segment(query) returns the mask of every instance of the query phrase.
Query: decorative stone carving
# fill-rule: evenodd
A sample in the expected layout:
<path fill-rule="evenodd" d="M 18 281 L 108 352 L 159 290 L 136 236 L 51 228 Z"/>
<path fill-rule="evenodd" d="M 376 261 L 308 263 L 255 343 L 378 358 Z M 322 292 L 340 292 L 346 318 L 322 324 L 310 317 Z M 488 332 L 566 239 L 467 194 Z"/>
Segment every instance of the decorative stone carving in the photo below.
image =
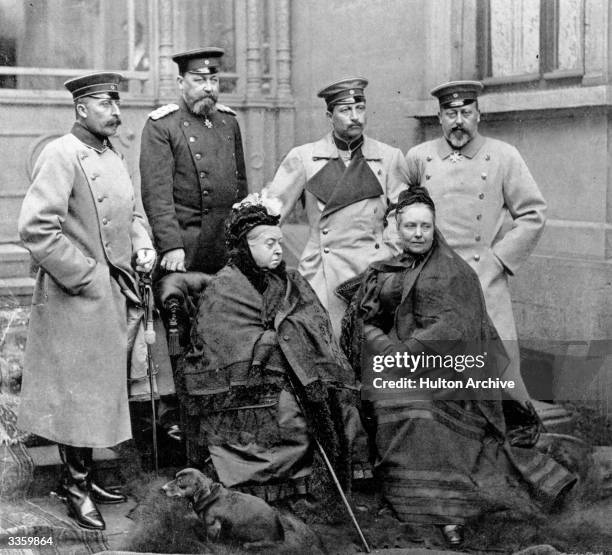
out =
<path fill-rule="evenodd" d="M 28 182 L 31 182 L 33 177 L 33 172 L 34 166 L 41 152 L 46 145 L 53 140 L 63 135 L 60 133 L 54 133 L 50 134 L 47 134 L 37 137 L 28 149 L 28 153 L 26 159 L 26 165 L 25 170 Z"/>

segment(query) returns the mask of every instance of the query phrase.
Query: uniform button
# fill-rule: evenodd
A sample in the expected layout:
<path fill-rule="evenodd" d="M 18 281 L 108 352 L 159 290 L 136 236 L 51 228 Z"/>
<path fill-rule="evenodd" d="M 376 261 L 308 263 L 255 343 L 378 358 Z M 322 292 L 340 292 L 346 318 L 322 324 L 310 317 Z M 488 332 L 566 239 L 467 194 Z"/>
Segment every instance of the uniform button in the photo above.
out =
<path fill-rule="evenodd" d="M 432 156 L 430 155 L 429 154 L 426 158 L 426 159 L 428 162 L 432 161 Z"/>
<path fill-rule="evenodd" d="M 195 157 L 196 160 L 200 160 L 202 157 L 202 156 L 200 153 L 196 153 L 194 157 Z"/>
<path fill-rule="evenodd" d="M 479 213 L 476 217 L 476 219 L 480 221 L 482 219 L 482 215 L 480 214 Z"/>
<path fill-rule="evenodd" d="M 288 335 L 284 335 L 283 338 L 284 341 L 289 341 L 290 337 Z"/>
<path fill-rule="evenodd" d="M 199 174 L 200 178 L 205 178 L 206 174 L 206 172 L 202 171 Z"/>
<path fill-rule="evenodd" d="M 87 158 L 88 156 L 88 154 L 86 153 L 81 153 L 80 155 L 80 159 L 83 160 Z"/>
<path fill-rule="evenodd" d="M 431 175 L 430 174 L 426 174 L 425 176 L 426 180 L 427 180 L 431 179 Z"/>
<path fill-rule="evenodd" d="M 323 249 L 324 253 L 326 253 L 326 254 L 330 252 L 330 249 L 326 247 L 326 248 Z"/>
<path fill-rule="evenodd" d="M 110 247 L 110 243 L 109 242 L 105 242 L 104 244 L 105 248 L 109 248 Z"/>
<path fill-rule="evenodd" d="M 108 220 L 107 218 L 103 218 L 102 221 L 103 225 L 107 225 L 108 224 Z"/>
<path fill-rule="evenodd" d="M 328 228 L 324 228 L 322 231 L 322 232 L 324 235 L 328 234 L 329 231 Z"/>
<path fill-rule="evenodd" d="M 211 211 L 208 208 L 204 208 L 202 212 L 204 214 L 202 215 L 206 215 Z"/>
<path fill-rule="evenodd" d="M 486 154 L 485 156 L 485 160 L 488 161 L 489 161 L 491 157 L 490 158 L 490 154 Z"/>
<path fill-rule="evenodd" d="M 193 143 L 194 142 L 196 141 L 196 137 L 190 136 L 189 138 L 189 142 Z"/>
<path fill-rule="evenodd" d="M 207 190 L 203 190 L 202 192 L 203 196 L 209 196 L 209 191 Z"/>
<path fill-rule="evenodd" d="M 98 202 L 103 202 L 104 198 L 103 196 L 98 196 L 97 198 Z"/>
<path fill-rule="evenodd" d="M 475 238 L 475 241 L 480 242 L 481 240 L 481 236 L 477 235 Z"/>
<path fill-rule="evenodd" d="M 184 127 L 188 127 L 190 125 L 189 122 L 185 121 L 184 123 L 183 121 L 183 125 Z"/>
<path fill-rule="evenodd" d="M 96 180 L 99 176 L 99 174 L 95 173 L 93 174 L 92 174 L 91 178 L 92 180 Z"/>
<path fill-rule="evenodd" d="M 487 176 L 487 174 L 483 172 L 481 175 L 481 179 L 486 180 Z"/>
<path fill-rule="evenodd" d="M 480 256 L 479 254 L 475 254 L 473 257 L 475 261 L 479 261 L 480 260 Z"/>
<path fill-rule="evenodd" d="M 480 193 L 478 197 L 480 198 L 478 199 L 482 199 L 480 200 L 484 199 L 485 196 L 484 193 Z"/>

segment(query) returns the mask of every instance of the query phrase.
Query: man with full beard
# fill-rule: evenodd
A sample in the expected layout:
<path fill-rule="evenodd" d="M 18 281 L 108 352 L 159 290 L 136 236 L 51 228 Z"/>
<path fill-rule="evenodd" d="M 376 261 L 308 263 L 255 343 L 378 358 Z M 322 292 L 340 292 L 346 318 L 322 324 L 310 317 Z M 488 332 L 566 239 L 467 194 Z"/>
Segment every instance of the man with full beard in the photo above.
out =
<path fill-rule="evenodd" d="M 484 293 L 487 310 L 512 360 L 503 378 L 514 380 L 516 388 L 507 392 L 521 402 L 530 399 L 520 373 L 520 360 L 516 330 L 507 276 L 512 276 L 533 250 L 544 228 L 546 204 L 526 164 L 516 148 L 504 142 L 483 136 L 478 133 L 480 115 L 477 97 L 484 86 L 478 81 L 453 81 L 432 89 L 431 94 L 439 100 L 440 109 L 438 115 L 443 137 L 417 145 L 407 152 L 410 186 L 425 186 L 436 204 L 436 224 L 449 244 L 477 273 Z"/>
<path fill-rule="evenodd" d="M 142 133 L 140 165 L 143 204 L 153 232 L 156 245 L 161 257 L 160 266 L 163 271 L 196 271 L 215 273 L 226 263 L 223 223 L 233 204 L 247 195 L 247 185 L 243 151 L 240 130 L 233 110 L 218 103 L 220 64 L 224 52 L 221 48 L 208 47 L 177 54 L 171 57 L 179 69 L 177 81 L 181 95 L 178 104 L 169 104 L 152 111 Z"/>

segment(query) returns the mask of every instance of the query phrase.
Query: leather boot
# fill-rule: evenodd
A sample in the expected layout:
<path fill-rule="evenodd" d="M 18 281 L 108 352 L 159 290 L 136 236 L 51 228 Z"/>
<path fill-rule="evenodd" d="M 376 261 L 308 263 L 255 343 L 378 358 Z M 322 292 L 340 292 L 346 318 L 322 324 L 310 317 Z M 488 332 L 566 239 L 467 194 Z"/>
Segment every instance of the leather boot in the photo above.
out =
<path fill-rule="evenodd" d="M 90 467 L 85 462 L 91 459 L 91 448 L 81 448 L 58 444 L 58 448 L 63 465 L 60 492 L 65 498 L 68 508 L 69 515 L 83 528 L 95 530 L 105 530 L 105 523 L 90 494 Z"/>
<path fill-rule="evenodd" d="M 98 504 L 116 504 L 126 502 L 127 499 L 123 494 L 115 493 L 105 489 L 94 480 L 95 473 L 93 469 L 92 453 L 92 449 L 89 449 L 84 458 L 85 467 L 88 469 L 88 481 L 91 498 Z"/>

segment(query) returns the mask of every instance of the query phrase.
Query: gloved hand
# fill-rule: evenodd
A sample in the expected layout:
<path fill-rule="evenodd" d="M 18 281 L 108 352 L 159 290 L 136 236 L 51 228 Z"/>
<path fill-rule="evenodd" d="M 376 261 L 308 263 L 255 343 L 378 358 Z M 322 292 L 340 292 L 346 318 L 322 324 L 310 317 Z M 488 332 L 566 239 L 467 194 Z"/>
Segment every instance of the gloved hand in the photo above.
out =
<path fill-rule="evenodd" d="M 253 350 L 253 355 L 251 363 L 251 369 L 259 369 L 264 368 L 274 349 L 278 344 L 278 340 L 276 332 L 273 328 L 265 331 L 259 338 L 255 344 Z"/>
<path fill-rule="evenodd" d="M 382 355 L 393 354 L 399 351 L 405 351 L 405 346 L 400 342 L 393 342 L 386 333 L 384 333 L 382 329 L 372 324 L 364 324 L 364 335 L 370 351 Z"/>

